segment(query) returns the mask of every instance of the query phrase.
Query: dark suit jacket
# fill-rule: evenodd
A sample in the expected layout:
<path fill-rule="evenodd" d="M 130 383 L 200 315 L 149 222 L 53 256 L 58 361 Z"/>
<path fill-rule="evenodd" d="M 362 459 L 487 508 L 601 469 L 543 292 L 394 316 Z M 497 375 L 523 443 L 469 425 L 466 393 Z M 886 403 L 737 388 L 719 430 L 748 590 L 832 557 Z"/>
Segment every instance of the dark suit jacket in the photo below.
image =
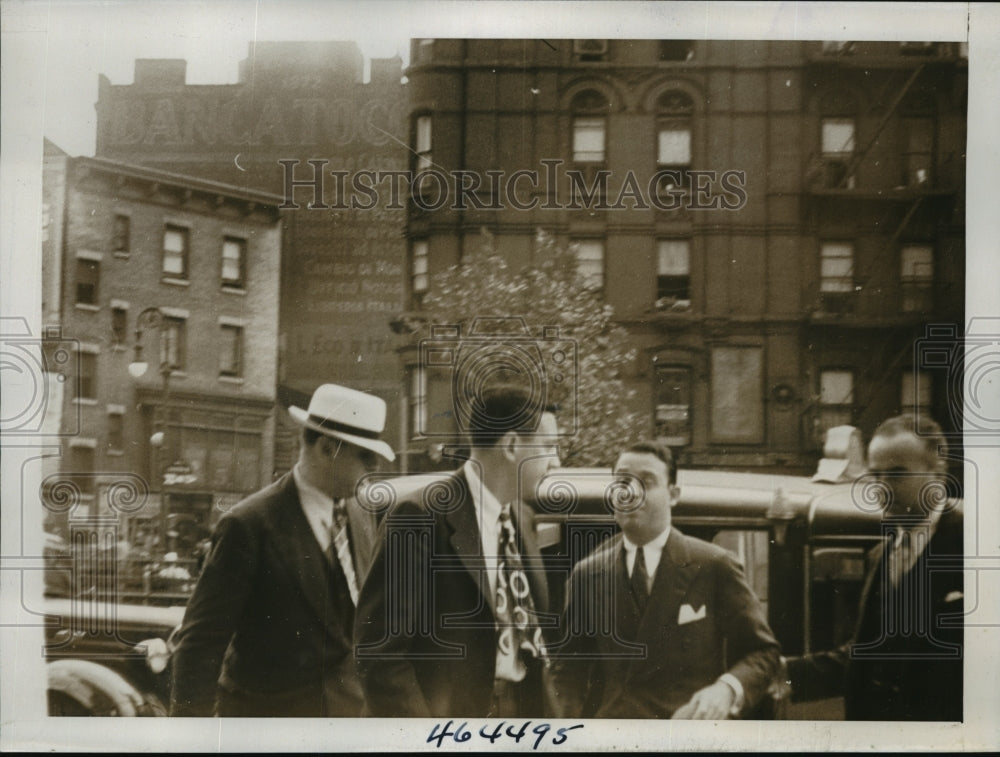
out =
<path fill-rule="evenodd" d="M 846 720 L 961 721 L 963 694 L 963 623 L 963 519 L 960 509 L 943 513 L 929 544 L 897 587 L 891 586 L 888 571 L 888 550 L 881 544 L 870 553 L 874 567 L 867 576 L 860 602 L 858 623 L 852 640 L 836 649 L 788 660 L 788 671 L 795 700 L 844 695 Z"/>
<path fill-rule="evenodd" d="M 209 555 L 187 607 L 173 660 L 172 714 L 188 716 L 358 716 L 362 708 L 362 696 L 353 656 L 352 634 L 354 610 L 343 571 L 330 568 L 302 510 L 294 478 L 290 473 L 237 505 L 216 526 Z M 359 582 L 367 573 L 375 530 L 374 519 L 355 503 L 348 502 L 349 531 Z"/>
<path fill-rule="evenodd" d="M 382 523 L 382 537 L 359 600 L 355 637 L 367 712 L 380 717 L 486 717 L 492 701 L 498 637 L 475 507 L 464 475 L 460 470 L 444 480 L 433 483 L 393 508 Z M 547 611 L 548 595 L 529 510 L 523 506 L 512 513 L 519 537 L 519 548 L 537 612 Z M 545 688 L 543 665 L 532 666 L 522 688 L 533 700 L 526 707 L 538 715 L 543 715 Z"/>
<path fill-rule="evenodd" d="M 563 717 L 668 718 L 698 690 L 715 682 L 725 672 L 733 674 L 744 687 L 746 713 L 763 695 L 777 671 L 780 651 L 757 599 L 745 581 L 741 567 L 727 551 L 672 529 L 657 569 L 645 614 L 640 618 L 629 589 L 622 535 L 609 539 L 575 567 L 571 576 L 563 625 L 565 640 L 553 647 L 553 669 L 557 698 L 564 707 Z"/>

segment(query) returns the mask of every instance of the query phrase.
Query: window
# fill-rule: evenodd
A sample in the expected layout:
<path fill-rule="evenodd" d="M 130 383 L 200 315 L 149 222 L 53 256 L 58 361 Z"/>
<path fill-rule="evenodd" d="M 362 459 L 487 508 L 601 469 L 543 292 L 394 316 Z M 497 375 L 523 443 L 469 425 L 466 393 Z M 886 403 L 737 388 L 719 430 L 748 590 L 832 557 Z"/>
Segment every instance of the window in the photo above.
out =
<path fill-rule="evenodd" d="M 98 306 L 98 292 L 100 269 L 100 263 L 96 260 L 84 258 L 78 258 L 76 262 L 76 304 Z"/>
<path fill-rule="evenodd" d="M 822 42 L 822 51 L 824 55 L 836 56 L 837 55 L 849 55 L 853 54 L 854 48 L 854 42 L 845 40 L 830 40 Z"/>
<path fill-rule="evenodd" d="M 430 169 L 433 165 L 432 154 L 432 120 L 430 115 L 422 115 L 417 118 L 415 132 L 415 143 L 416 161 L 415 172 L 419 173 Z"/>
<path fill-rule="evenodd" d="M 130 250 L 130 220 L 129 216 L 123 215 L 117 215 L 114 217 L 112 239 L 112 252 L 120 254 L 128 254 Z"/>
<path fill-rule="evenodd" d="M 603 95 L 595 90 L 585 90 L 574 97 L 571 106 L 573 114 L 572 154 L 574 163 L 603 163 L 606 159 L 606 115 L 609 109 L 609 102 Z"/>
<path fill-rule="evenodd" d="M 929 41 L 917 42 L 907 41 L 905 42 L 900 42 L 900 52 L 904 55 L 933 55 L 936 51 L 936 43 Z"/>
<path fill-rule="evenodd" d="M 594 62 L 606 60 L 609 49 L 609 40 L 605 39 L 578 39 L 573 41 L 573 51 L 579 61 L 584 62 Z"/>
<path fill-rule="evenodd" d="M 185 366 L 185 337 L 186 323 L 185 319 L 166 315 L 161 322 L 161 362 L 169 365 L 170 369 L 176 371 L 183 371 Z"/>
<path fill-rule="evenodd" d="M 78 485 L 80 493 L 86 496 L 92 496 L 95 490 L 94 481 L 94 448 L 84 443 L 85 439 L 72 440 L 80 443 L 75 444 L 71 442 L 69 458 L 70 471 L 74 474 L 73 481 Z"/>
<path fill-rule="evenodd" d="M 583 279 L 584 286 L 590 289 L 602 289 L 604 281 L 604 240 L 587 239 L 585 240 L 577 240 L 571 243 L 575 246 L 578 263 L 578 270 Z"/>
<path fill-rule="evenodd" d="M 853 176 L 849 176 L 848 173 L 855 149 L 855 123 L 853 118 L 823 118 L 822 123 L 821 145 L 824 168 L 824 186 L 828 188 L 853 188 Z"/>
<path fill-rule="evenodd" d="M 901 268 L 902 312 L 929 312 L 933 307 L 933 251 L 931 246 L 925 245 L 904 246 L 901 251 Z"/>
<path fill-rule="evenodd" d="M 222 344 L 221 343 L 219 374 L 225 377 L 242 377 L 243 328 L 235 325 L 223 324 L 221 328 Z"/>
<path fill-rule="evenodd" d="M 245 285 L 245 265 L 247 242 L 243 239 L 232 237 L 224 237 L 222 251 L 222 262 L 221 279 L 223 287 L 242 289 Z"/>
<path fill-rule="evenodd" d="M 657 170 L 671 172 L 658 181 L 657 191 L 670 191 L 676 186 L 687 186 L 692 160 L 692 140 L 691 117 L 693 110 L 693 102 L 687 94 L 679 91 L 669 91 L 662 94 L 657 101 Z"/>
<path fill-rule="evenodd" d="M 819 404 L 819 414 L 817 424 L 817 442 L 822 444 L 825 438 L 825 434 L 829 429 L 837 426 L 853 424 L 854 398 L 854 375 L 852 370 L 833 369 L 820 371 Z"/>
<path fill-rule="evenodd" d="M 689 445 L 691 441 L 691 380 L 690 369 L 686 367 L 664 366 L 656 368 L 654 393 L 656 398 L 654 422 L 654 433 L 657 440 L 670 447 L 681 447 Z"/>
<path fill-rule="evenodd" d="M 573 160 L 578 163 L 591 162 L 605 162 L 605 119 L 600 117 L 575 117 L 573 123 Z"/>
<path fill-rule="evenodd" d="M 79 354 L 80 362 L 80 378 L 78 388 L 79 393 L 77 398 L 85 400 L 92 400 L 96 399 L 97 376 L 97 354 L 92 352 L 83 352 L 82 350 Z"/>
<path fill-rule="evenodd" d="M 186 228 L 168 225 L 165 230 L 163 248 L 162 273 L 167 277 L 188 279 L 188 262 L 189 232 Z"/>
<path fill-rule="evenodd" d="M 113 307 L 111 313 L 111 319 L 112 337 L 114 345 L 125 345 L 127 338 L 127 309 L 120 307 Z"/>
<path fill-rule="evenodd" d="M 932 417 L 932 377 L 930 373 L 925 371 L 916 371 L 914 372 L 904 372 L 901 377 L 901 385 L 900 400 L 901 412 L 911 412 L 926 417 Z"/>
<path fill-rule="evenodd" d="M 659 240 L 658 245 L 657 282 L 657 298 L 656 305 L 657 309 L 678 310 L 686 310 L 690 308 L 690 244 L 688 240 Z"/>
<path fill-rule="evenodd" d="M 659 40 L 659 61 L 687 61 L 692 59 L 694 55 L 694 47 L 692 40 Z"/>
<path fill-rule="evenodd" d="M 413 295 L 420 297 L 428 290 L 429 283 L 428 264 L 428 244 L 427 240 L 414 240 L 412 244 L 411 255 L 411 287 Z"/>
<path fill-rule="evenodd" d="M 410 370 L 409 412 L 410 434 L 411 438 L 422 436 L 427 432 L 427 380 L 426 371 L 423 366 L 413 366 Z"/>
<path fill-rule="evenodd" d="M 434 38 L 422 38 L 416 40 L 416 55 L 415 57 L 417 62 L 427 62 L 431 60 L 433 56 L 434 44 Z"/>
<path fill-rule="evenodd" d="M 933 157 L 934 128 L 933 119 L 924 117 L 912 117 L 902 119 L 905 136 L 904 154 L 905 170 L 904 185 L 912 187 L 928 186 L 932 178 L 931 172 Z"/>
<path fill-rule="evenodd" d="M 821 306 L 823 311 L 829 313 L 839 313 L 846 312 L 852 307 L 854 288 L 853 261 L 854 255 L 853 244 L 838 242 L 826 242 L 821 244 L 820 284 Z"/>
<path fill-rule="evenodd" d="M 123 435 L 123 413 L 119 411 L 109 411 L 107 417 L 107 448 L 109 452 L 122 452 L 124 448 Z"/>

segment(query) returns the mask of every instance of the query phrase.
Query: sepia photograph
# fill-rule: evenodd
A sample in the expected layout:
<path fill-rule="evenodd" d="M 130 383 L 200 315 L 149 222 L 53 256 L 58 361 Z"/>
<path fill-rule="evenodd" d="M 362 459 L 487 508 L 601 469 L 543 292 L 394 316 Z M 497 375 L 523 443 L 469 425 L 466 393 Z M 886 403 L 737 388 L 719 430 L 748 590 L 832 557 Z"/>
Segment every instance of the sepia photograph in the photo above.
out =
<path fill-rule="evenodd" d="M 985 750 L 1000 746 L 995 714 L 1000 702 L 1000 515 L 988 493 L 1000 485 L 1000 314 L 995 197 L 999 13 L 982 5 L 925 3 L 391 2 L 210 0 L 202 3 L 7 0 L 2 10 L 2 494 L 2 750 L 325 751 Z"/>

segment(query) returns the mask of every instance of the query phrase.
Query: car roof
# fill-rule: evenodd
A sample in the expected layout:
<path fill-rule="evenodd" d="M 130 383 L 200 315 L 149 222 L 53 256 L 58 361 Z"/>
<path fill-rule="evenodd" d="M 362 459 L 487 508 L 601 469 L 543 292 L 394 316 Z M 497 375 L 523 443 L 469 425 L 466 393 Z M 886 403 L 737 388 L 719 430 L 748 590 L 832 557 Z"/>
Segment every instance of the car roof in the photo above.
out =
<path fill-rule="evenodd" d="M 680 497 L 673 515 L 679 520 L 709 519 L 736 522 L 775 519 L 802 519 L 813 534 L 879 534 L 882 514 L 867 488 L 865 479 L 836 483 L 814 481 L 808 476 L 717 470 L 679 470 L 678 477 Z M 615 480 L 610 468 L 558 468 L 547 474 L 530 500 L 541 521 L 580 517 L 611 516 Z M 379 496 L 371 496 L 382 508 L 407 499 L 422 488 L 446 479 L 452 472 L 435 472 L 377 480 Z"/>
<path fill-rule="evenodd" d="M 46 615 L 74 618 L 78 618 L 84 613 L 89 617 L 97 619 L 114 619 L 117 623 L 140 625 L 159 626 L 165 629 L 171 629 L 180 624 L 183 618 L 184 606 L 161 607 L 129 604 L 91 603 L 76 599 L 45 597 L 44 602 Z"/>

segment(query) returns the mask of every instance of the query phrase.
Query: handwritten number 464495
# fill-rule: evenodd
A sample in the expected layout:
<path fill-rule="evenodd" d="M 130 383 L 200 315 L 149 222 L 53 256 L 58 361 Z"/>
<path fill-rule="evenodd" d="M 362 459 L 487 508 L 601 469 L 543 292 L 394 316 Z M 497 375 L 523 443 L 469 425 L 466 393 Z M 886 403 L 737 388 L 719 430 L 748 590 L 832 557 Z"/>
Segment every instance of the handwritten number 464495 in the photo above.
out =
<path fill-rule="evenodd" d="M 522 738 L 536 736 L 531 749 L 537 750 L 543 740 L 553 728 L 547 723 L 540 723 L 529 731 L 529 727 L 532 721 L 524 721 L 516 731 L 513 724 L 504 728 L 506 721 L 501 721 L 491 732 L 487 730 L 488 726 L 484 725 L 479 730 L 479 736 L 493 744 L 505 737 L 511 739 L 516 743 L 520 743 Z M 464 722 L 453 731 L 452 728 L 454 721 L 450 720 L 444 725 L 435 724 L 425 743 L 435 743 L 439 749 L 445 739 L 451 737 L 456 743 L 464 743 L 473 738 L 473 732 L 467 729 L 468 723 Z M 562 727 L 555 729 L 555 734 L 552 738 L 552 745 L 558 745 L 565 743 L 568 737 L 567 732 L 576 729 L 581 728 L 585 725 L 581 723 L 567 727 Z"/>

